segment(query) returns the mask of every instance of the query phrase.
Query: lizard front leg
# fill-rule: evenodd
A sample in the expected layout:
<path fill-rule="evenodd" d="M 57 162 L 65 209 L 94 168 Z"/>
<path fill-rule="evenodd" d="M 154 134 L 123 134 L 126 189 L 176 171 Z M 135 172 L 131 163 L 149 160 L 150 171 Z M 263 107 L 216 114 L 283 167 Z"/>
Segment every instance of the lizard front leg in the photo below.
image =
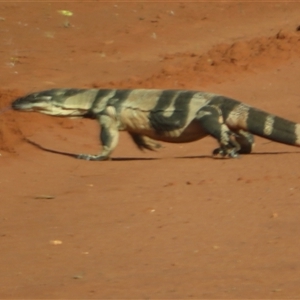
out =
<path fill-rule="evenodd" d="M 91 160 L 96 161 L 107 160 L 112 152 L 114 150 L 118 143 L 119 137 L 119 133 L 117 121 L 114 117 L 106 114 L 103 114 L 99 116 L 99 121 L 101 128 L 100 138 L 102 146 L 102 151 L 97 155 L 85 154 L 81 154 L 77 156 L 78 159 Z"/>

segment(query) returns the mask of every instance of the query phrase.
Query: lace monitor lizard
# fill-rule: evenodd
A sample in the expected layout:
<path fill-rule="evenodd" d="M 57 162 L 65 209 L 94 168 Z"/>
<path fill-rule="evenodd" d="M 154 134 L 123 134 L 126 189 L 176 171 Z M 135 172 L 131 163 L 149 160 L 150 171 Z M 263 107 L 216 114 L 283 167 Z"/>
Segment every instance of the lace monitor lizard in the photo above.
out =
<path fill-rule="evenodd" d="M 107 160 L 118 143 L 119 131 L 124 130 L 128 132 L 139 149 L 145 149 L 154 150 L 160 146 L 155 140 L 173 143 L 181 143 L 190 142 L 201 139 L 209 135 L 215 138 L 219 142 L 219 147 L 213 151 L 213 155 L 220 155 L 226 157 L 236 157 L 240 154 L 246 154 L 251 152 L 254 144 L 254 134 L 274 141 L 290 145 L 300 146 L 300 124 L 292 122 L 250 106 L 236 100 L 220 95 L 204 92 L 184 90 L 132 89 L 52 89 L 29 94 L 12 102 L 12 109 L 23 111 L 36 111 L 54 116 L 92 118 L 99 121 L 101 128 L 100 138 L 102 145 L 102 150 L 98 155 L 80 154 L 76 158 L 88 160 Z"/>

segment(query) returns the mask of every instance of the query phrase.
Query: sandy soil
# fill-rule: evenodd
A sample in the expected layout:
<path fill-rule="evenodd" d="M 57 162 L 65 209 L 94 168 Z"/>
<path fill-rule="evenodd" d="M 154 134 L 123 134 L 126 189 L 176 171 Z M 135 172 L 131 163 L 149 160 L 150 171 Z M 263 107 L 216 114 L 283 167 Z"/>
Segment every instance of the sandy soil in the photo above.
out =
<path fill-rule="evenodd" d="M 225 94 L 292 120 L 300 121 L 299 86 L 300 52 L 300 3 L 284 2 L 262 3 L 149 3 L 103 3 L 95 1 L 87 3 L 0 3 L 0 67 L 0 153 L 0 266 L 0 298 L 12 299 L 57 298 L 195 299 L 204 298 L 299 298 L 300 256 L 299 250 L 300 220 L 299 149 L 257 138 L 255 153 L 236 159 L 213 159 L 210 152 L 217 145 L 211 137 L 191 144 L 167 145 L 157 153 L 139 152 L 124 132 L 111 162 L 89 162 L 43 151 L 27 143 L 25 137 L 47 148 L 74 153 L 96 153 L 99 149 L 97 122 L 86 120 L 64 120 L 37 114 L 13 112 L 6 107 L 17 96 L 33 91 L 58 87 L 147 87 L 196 89 Z M 59 14 L 57 10 L 70 10 L 74 16 L 68 17 Z"/>

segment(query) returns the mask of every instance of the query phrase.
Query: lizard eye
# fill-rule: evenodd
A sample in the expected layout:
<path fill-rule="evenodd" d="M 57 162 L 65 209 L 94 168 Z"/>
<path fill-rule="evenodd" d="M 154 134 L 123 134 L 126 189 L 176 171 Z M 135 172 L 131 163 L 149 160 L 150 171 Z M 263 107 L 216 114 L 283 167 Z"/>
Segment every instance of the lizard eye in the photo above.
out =
<path fill-rule="evenodd" d="M 48 101 L 52 100 L 52 96 L 42 96 L 42 100 L 47 101 Z"/>

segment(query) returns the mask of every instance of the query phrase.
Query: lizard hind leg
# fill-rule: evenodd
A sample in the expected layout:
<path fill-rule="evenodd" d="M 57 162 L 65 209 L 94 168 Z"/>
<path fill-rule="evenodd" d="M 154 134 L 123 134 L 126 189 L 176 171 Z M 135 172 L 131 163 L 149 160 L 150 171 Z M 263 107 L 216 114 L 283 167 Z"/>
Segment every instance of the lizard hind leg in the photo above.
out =
<path fill-rule="evenodd" d="M 223 157 L 231 157 L 233 158 L 238 157 L 238 154 L 241 149 L 241 147 L 235 137 L 236 134 L 230 130 L 226 124 L 223 121 L 222 113 L 218 107 L 210 105 L 205 106 L 198 111 L 196 115 L 196 119 L 200 124 L 203 129 L 210 135 L 216 139 L 219 143 L 220 147 L 213 151 L 213 155 L 220 155 Z"/>
<path fill-rule="evenodd" d="M 240 152 L 241 148 L 240 144 L 236 141 L 236 137 L 234 133 L 225 129 L 226 130 L 222 130 L 221 134 L 222 136 L 222 140 L 220 143 L 220 147 L 213 150 L 213 155 L 215 156 L 219 155 L 223 157 L 228 157 L 235 158 L 239 157 Z"/>
<path fill-rule="evenodd" d="M 247 154 L 251 153 L 254 147 L 254 136 L 250 133 L 246 131 L 242 130 L 239 130 L 233 133 L 235 133 L 235 139 L 238 143 L 240 145 L 240 149 L 238 152 L 238 153 L 243 154 Z"/>
<path fill-rule="evenodd" d="M 161 144 L 157 143 L 151 139 L 149 137 L 133 133 L 129 133 L 137 147 L 141 150 L 147 149 L 153 151 L 157 150 L 157 149 L 162 147 Z"/>

